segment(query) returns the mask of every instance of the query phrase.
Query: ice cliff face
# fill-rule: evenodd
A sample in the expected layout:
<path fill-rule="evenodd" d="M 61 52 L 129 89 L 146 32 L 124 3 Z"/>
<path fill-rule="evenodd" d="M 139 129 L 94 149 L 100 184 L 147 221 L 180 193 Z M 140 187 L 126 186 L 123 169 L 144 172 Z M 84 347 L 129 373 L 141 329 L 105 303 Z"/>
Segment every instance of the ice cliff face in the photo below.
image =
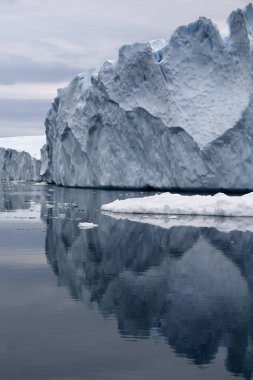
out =
<path fill-rule="evenodd" d="M 40 180 L 40 176 L 41 160 L 40 161 L 41 153 L 41 148 L 45 142 L 45 136 L 43 135 L 41 136 L 26 136 L 10 137 L 0 138 L 0 180 L 17 180 L 36 181 Z"/>
<path fill-rule="evenodd" d="M 41 173 L 47 181 L 67 186 L 110 187 L 201 189 L 253 189 L 253 130 L 252 51 L 253 29 L 253 8 L 251 4 L 244 9 L 233 12 L 228 19 L 230 34 L 227 39 L 223 39 L 215 25 L 208 19 L 202 18 L 187 26 L 178 27 L 168 43 L 164 40 L 124 46 L 119 50 L 119 56 L 116 62 L 106 61 L 98 72 L 88 71 L 76 77 L 67 88 L 60 90 L 49 111 L 46 120 L 47 145 L 43 148 Z"/>
<path fill-rule="evenodd" d="M 41 179 L 39 174 L 41 165 L 41 161 L 34 158 L 28 153 L 23 151 L 21 152 L 11 149 L 0 148 L 0 180 L 18 180 L 33 181 L 37 181 Z"/>

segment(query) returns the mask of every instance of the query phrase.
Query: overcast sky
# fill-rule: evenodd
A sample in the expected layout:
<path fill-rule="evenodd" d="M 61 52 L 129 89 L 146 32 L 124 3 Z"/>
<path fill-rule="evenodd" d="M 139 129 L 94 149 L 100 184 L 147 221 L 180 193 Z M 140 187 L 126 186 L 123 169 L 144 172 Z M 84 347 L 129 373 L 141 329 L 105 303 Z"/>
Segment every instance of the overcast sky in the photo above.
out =
<path fill-rule="evenodd" d="M 51 101 L 56 94 L 56 89 L 63 86 L 76 74 L 87 68 L 100 66 L 105 59 L 116 59 L 118 48 L 124 43 L 142 42 L 160 38 L 168 39 L 177 26 L 194 21 L 200 16 L 205 16 L 212 19 L 223 32 L 226 28 L 226 20 L 229 14 L 235 9 L 245 7 L 249 1 L 238 0 L 63 0 L 0 0 L 0 136 L 31 135 L 44 133 L 44 118 Z"/>

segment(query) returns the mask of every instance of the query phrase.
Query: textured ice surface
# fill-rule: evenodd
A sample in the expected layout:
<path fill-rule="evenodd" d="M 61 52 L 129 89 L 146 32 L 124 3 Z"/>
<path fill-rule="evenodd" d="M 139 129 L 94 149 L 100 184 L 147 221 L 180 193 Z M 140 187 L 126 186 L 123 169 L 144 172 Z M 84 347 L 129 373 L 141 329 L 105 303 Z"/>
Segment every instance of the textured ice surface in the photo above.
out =
<path fill-rule="evenodd" d="M 201 215 L 224 216 L 253 217 L 253 192 L 242 196 L 230 196 L 220 193 L 213 195 L 193 195 L 189 196 L 169 193 L 163 193 L 163 194 L 140 198 L 134 198 L 123 200 L 117 200 L 109 204 L 102 205 L 102 210 L 117 213 L 144 214 L 186 215 Z"/>
<path fill-rule="evenodd" d="M 19 152 L 12 149 L 8 149 L 0 148 L 0 180 L 10 180 L 15 181 L 19 180 L 32 181 L 36 181 L 40 180 L 40 173 L 39 175 L 41 165 L 41 161 L 34 158 L 28 153 L 23 151 Z"/>
<path fill-rule="evenodd" d="M 87 71 L 73 79 L 67 88 L 59 90 L 45 121 L 47 140 L 47 145 L 43 148 L 41 173 L 48 182 L 69 186 L 106 187 L 201 189 L 253 189 L 253 135 L 252 60 L 253 8 L 251 4 L 243 10 L 237 10 L 230 15 L 228 22 L 230 33 L 228 38 L 223 39 L 215 25 L 203 16 L 190 25 L 179 27 L 168 42 L 161 40 L 122 46 L 117 61 L 106 61 L 99 71 Z"/>
<path fill-rule="evenodd" d="M 0 180 L 19 180 L 36 181 L 40 180 L 40 169 L 41 165 L 40 156 L 41 158 L 40 150 L 45 143 L 45 136 L 20 136 L 14 137 L 0 138 Z"/>

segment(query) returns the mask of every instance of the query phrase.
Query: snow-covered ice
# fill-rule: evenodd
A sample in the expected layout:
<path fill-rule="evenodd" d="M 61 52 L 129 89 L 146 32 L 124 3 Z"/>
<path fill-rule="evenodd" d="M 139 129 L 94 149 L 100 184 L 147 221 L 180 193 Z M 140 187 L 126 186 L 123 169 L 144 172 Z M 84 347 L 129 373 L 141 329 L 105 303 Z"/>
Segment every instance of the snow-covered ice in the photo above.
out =
<path fill-rule="evenodd" d="M 40 150 L 42 147 L 46 142 L 46 137 L 47 136 L 44 135 L 40 136 L 26 136 L 10 137 L 0 138 L 0 148 L 11 149 L 21 152 L 23 151 L 29 153 L 30 155 L 38 160 L 40 159 Z"/>
<path fill-rule="evenodd" d="M 34 186 L 45 186 L 49 185 L 45 182 L 38 182 L 34 183 Z M 50 189 L 49 189 L 49 191 L 54 191 Z"/>
<path fill-rule="evenodd" d="M 79 229 L 86 229 L 97 228 L 98 226 L 97 224 L 85 222 L 80 222 L 78 225 Z"/>
<path fill-rule="evenodd" d="M 140 198 L 135 198 L 123 200 L 116 200 L 113 202 L 108 204 L 102 205 L 101 210 L 117 213 L 138 214 L 183 215 L 200 215 L 244 217 L 253 217 L 253 193 L 240 196 L 229 196 L 222 193 L 219 193 L 215 195 L 184 195 L 169 193 L 161 193 L 163 194 Z"/>
<path fill-rule="evenodd" d="M 154 52 L 158 52 L 158 51 L 163 49 L 168 43 L 169 42 L 164 39 L 160 39 L 156 40 L 152 40 L 148 42 L 150 43 L 152 49 Z"/>

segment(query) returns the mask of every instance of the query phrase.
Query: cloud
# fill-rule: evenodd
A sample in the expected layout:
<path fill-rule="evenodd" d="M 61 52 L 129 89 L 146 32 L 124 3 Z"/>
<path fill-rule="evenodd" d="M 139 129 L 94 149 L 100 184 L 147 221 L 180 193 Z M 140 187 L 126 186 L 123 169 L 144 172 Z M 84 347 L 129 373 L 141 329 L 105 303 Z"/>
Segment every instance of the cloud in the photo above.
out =
<path fill-rule="evenodd" d="M 44 133 L 44 122 L 45 116 L 51 104 L 51 100 L 20 100 L 0 99 L 0 137 L 16 136 L 29 135 L 40 135 Z"/>
<path fill-rule="evenodd" d="M 0 110 L 1 118 L 4 119 L 8 118 L 12 120 L 17 122 L 21 119 L 25 118 L 28 120 L 33 120 L 39 117 L 39 118 L 45 115 L 51 103 L 51 100 L 20 100 L 0 99 Z"/>
<path fill-rule="evenodd" d="M 35 83 L 44 82 L 46 83 L 51 82 L 68 81 L 74 77 L 78 73 L 83 72 L 82 67 L 75 66 L 69 65 L 59 62 L 60 63 L 53 62 L 50 64 L 44 64 L 37 62 L 31 60 L 20 56 L 11 56 L 6 57 L 0 61 L 0 84 L 10 84 L 30 82 L 37 82 Z"/>
<path fill-rule="evenodd" d="M 104 3 L 100 0 L 87 1 L 83 0 L 43 0 L 18 0 L 5 2 L 1 5 L 0 24 L 0 45 L 1 55 L 0 62 L 4 59 L 8 61 L 14 56 L 17 66 L 26 59 L 38 66 L 43 71 L 43 65 L 49 66 L 61 63 L 65 67 L 76 68 L 77 72 L 82 71 L 84 68 L 98 66 L 107 58 L 115 58 L 118 48 L 125 43 L 142 42 L 162 37 L 168 38 L 179 25 L 188 23 L 193 21 L 202 15 L 211 18 L 216 22 L 224 25 L 226 18 L 233 9 L 240 7 L 244 7 L 247 1 L 241 0 L 185 0 L 130 0 L 126 1 L 120 0 L 108 0 Z M 24 72 L 20 71 L 20 81 L 24 81 L 22 77 Z M 69 79 L 67 71 L 65 77 Z M 2 77 L 0 68 L 0 79 Z"/>
<path fill-rule="evenodd" d="M 32 120 L 27 120 L 26 117 L 17 121 L 18 120 L 15 121 L 10 118 L 6 120 L 1 118 L 0 121 L 0 137 L 5 137 L 26 136 L 30 136 L 41 135 L 45 133 L 44 120 L 44 116 L 41 116 L 36 119 Z"/>
<path fill-rule="evenodd" d="M 44 100 L 47 99 L 52 99 L 57 96 L 57 89 L 65 87 L 67 84 L 66 82 L 40 83 L 32 83 L 27 82 L 23 83 L 18 83 L 11 85 L 0 84 L 0 99 L 31 99 L 29 100 L 36 99 Z"/>

